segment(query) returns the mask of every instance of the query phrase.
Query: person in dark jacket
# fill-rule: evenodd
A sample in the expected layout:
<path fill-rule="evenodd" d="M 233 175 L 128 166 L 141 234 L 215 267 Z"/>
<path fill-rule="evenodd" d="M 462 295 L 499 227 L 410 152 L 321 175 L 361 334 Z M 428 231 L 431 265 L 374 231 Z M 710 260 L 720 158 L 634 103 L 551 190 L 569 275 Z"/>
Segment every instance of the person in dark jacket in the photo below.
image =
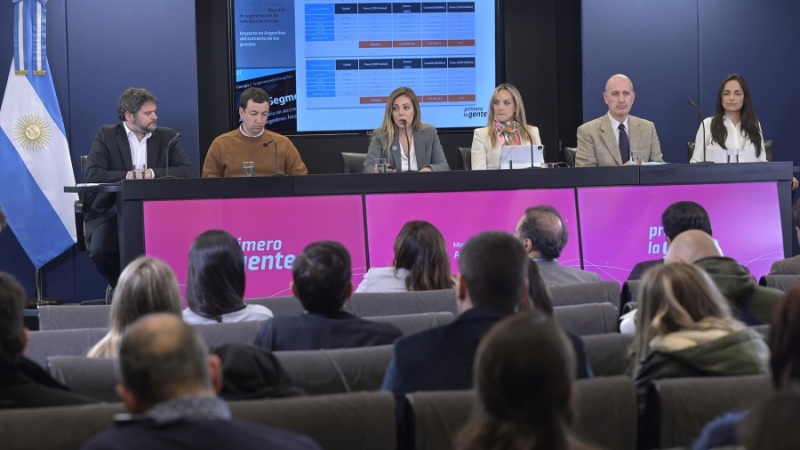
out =
<path fill-rule="evenodd" d="M 353 292 L 351 277 L 351 258 L 346 248 L 338 242 L 322 241 L 308 245 L 292 266 L 293 281 L 290 287 L 307 312 L 297 316 L 280 316 L 271 318 L 260 326 L 254 345 L 273 351 L 286 350 L 305 350 L 350 348 L 392 344 L 403 333 L 394 325 L 362 319 L 344 310 L 343 305 Z"/>
<path fill-rule="evenodd" d="M 23 353 L 28 340 L 28 331 L 24 325 L 23 314 L 26 302 L 26 294 L 19 282 L 9 274 L 0 272 L 0 409 L 74 405 L 98 402 L 93 399 L 74 393 L 51 377 L 47 372 L 32 361 L 24 357 Z"/>

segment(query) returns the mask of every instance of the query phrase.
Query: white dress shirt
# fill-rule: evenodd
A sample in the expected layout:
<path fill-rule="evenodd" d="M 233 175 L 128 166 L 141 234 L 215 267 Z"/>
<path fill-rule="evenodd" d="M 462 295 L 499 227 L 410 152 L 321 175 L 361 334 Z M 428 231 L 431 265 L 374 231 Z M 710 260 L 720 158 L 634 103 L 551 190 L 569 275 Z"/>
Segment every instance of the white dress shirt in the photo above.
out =
<path fill-rule="evenodd" d="M 756 158 L 755 146 L 743 133 L 741 126 L 741 122 L 735 126 L 732 121 L 726 117 L 723 117 L 723 123 L 727 132 L 727 137 L 725 143 L 726 150 L 715 141 L 712 145 L 711 125 L 712 117 L 708 117 L 702 122 L 705 124 L 706 148 L 706 160 L 717 163 L 729 163 L 728 153 L 738 154 L 738 162 L 767 162 L 766 155 L 765 146 L 763 138 L 763 133 L 759 122 L 759 130 L 762 134 L 761 149 L 761 154 Z M 690 163 L 703 162 L 703 126 L 701 125 L 698 129 L 695 141 L 695 148 Z M 736 162 L 735 156 L 731 162 Z"/>
<path fill-rule="evenodd" d="M 405 278 L 409 275 L 409 271 L 403 268 L 398 269 L 395 275 L 395 267 L 382 267 L 380 268 L 371 268 L 365 275 L 363 280 L 359 285 L 355 292 L 357 293 L 374 292 L 408 292 L 405 283 Z"/>

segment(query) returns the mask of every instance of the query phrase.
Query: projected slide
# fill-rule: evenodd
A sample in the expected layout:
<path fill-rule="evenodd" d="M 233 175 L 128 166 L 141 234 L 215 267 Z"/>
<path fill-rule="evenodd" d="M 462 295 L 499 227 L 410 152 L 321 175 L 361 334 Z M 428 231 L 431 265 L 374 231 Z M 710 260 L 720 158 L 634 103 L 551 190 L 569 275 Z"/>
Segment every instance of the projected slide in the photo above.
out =
<path fill-rule="evenodd" d="M 268 128 L 278 131 L 325 131 L 370 130 L 379 126 L 388 95 L 395 87 L 408 86 L 415 91 L 421 103 L 423 121 L 439 128 L 481 127 L 485 125 L 489 100 L 495 84 L 495 2 L 491 0 L 448 2 L 397 3 L 374 1 L 348 3 L 326 0 L 235 0 L 235 25 L 237 94 L 251 86 L 261 86 L 274 96 Z"/>
<path fill-rule="evenodd" d="M 145 253 L 149 256 L 162 258 L 174 269 L 184 293 L 187 274 L 187 257 L 193 239 L 203 232 L 212 229 L 225 229 L 238 239 L 244 253 L 246 273 L 246 298 L 259 298 L 292 295 L 289 288 L 293 263 L 306 245 L 319 240 L 333 240 L 341 243 L 350 251 L 354 276 L 361 277 L 366 271 L 366 254 L 361 196 L 315 196 L 313 197 L 153 201 L 144 202 L 144 225 Z"/>

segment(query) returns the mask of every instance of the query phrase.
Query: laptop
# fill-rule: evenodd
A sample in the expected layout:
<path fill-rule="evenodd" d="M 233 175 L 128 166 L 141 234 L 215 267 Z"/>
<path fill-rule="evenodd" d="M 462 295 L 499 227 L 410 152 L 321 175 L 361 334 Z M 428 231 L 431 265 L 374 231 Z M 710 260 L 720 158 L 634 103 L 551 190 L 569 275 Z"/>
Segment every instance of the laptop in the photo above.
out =
<path fill-rule="evenodd" d="M 544 160 L 543 153 L 544 145 L 511 145 L 501 147 L 500 165 L 500 169 L 517 169 L 534 167 L 538 168 L 543 166 Z"/>

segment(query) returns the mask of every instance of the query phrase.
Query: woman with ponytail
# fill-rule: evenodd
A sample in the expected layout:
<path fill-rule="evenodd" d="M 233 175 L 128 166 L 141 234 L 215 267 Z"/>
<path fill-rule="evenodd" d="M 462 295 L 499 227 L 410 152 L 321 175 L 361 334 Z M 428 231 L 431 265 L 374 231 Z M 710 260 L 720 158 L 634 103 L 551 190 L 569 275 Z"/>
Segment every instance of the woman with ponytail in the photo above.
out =
<path fill-rule="evenodd" d="M 475 129 L 471 150 L 471 158 L 472 170 L 500 169 L 500 156 L 502 147 L 508 145 L 540 145 L 541 141 L 538 128 L 527 124 L 522 98 L 517 88 L 511 84 L 503 83 L 495 89 L 490 102 L 487 127 Z"/>

